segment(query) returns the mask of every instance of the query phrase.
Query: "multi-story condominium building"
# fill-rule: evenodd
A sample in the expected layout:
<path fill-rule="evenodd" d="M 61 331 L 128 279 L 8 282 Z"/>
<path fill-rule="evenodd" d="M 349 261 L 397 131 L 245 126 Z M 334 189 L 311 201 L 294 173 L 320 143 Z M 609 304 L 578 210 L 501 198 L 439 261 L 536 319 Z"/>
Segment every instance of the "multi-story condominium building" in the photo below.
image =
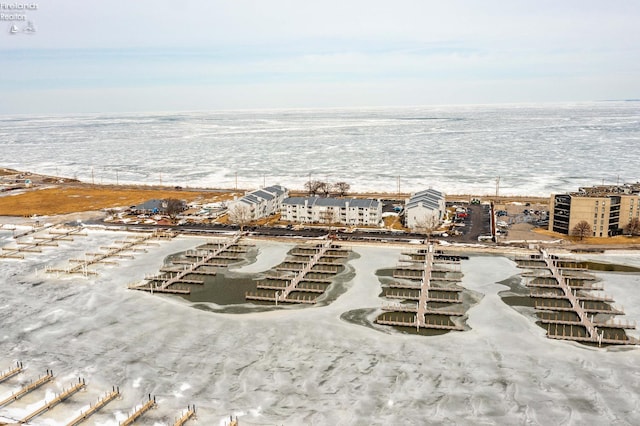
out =
<path fill-rule="evenodd" d="M 563 194 L 555 194 L 551 196 L 549 216 L 549 230 L 569 235 L 576 224 L 584 220 L 590 225 L 595 237 L 604 237 L 618 235 L 622 233 L 625 226 L 635 217 L 640 217 L 640 184 L 626 184 L 611 186 L 600 186 L 580 188 L 578 192 Z"/>
<path fill-rule="evenodd" d="M 231 203 L 229 207 L 230 210 L 239 206 L 245 209 L 249 212 L 250 220 L 255 220 L 269 216 L 280 211 L 284 199 L 288 197 L 288 190 L 282 186 L 274 185 L 246 193 L 243 197 Z"/>
<path fill-rule="evenodd" d="M 282 220 L 300 223 L 338 223 L 355 226 L 360 225 L 377 226 L 382 218 L 382 203 L 376 200 L 365 199 L 343 198 L 297 197 L 292 197 L 284 200 L 282 205 L 281 216 Z"/>
<path fill-rule="evenodd" d="M 446 213 L 445 195 L 443 193 L 433 189 L 427 189 L 413 194 L 407 201 L 405 208 L 405 225 L 412 231 L 423 231 L 427 229 L 432 229 L 438 226 L 443 219 Z"/>

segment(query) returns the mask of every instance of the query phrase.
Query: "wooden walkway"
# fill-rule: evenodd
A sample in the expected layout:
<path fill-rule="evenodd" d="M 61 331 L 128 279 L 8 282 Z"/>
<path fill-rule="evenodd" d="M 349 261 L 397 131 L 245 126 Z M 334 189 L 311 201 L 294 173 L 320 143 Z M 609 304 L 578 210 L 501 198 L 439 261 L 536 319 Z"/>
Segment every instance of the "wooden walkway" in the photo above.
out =
<path fill-rule="evenodd" d="M 217 248 L 205 254 L 201 257 L 197 257 L 195 262 L 192 263 L 187 267 L 169 272 L 164 272 L 170 276 L 161 275 L 157 276 L 145 277 L 143 284 L 132 284 L 127 287 L 130 289 L 160 293 L 186 294 L 190 294 L 190 289 L 178 289 L 170 288 L 177 283 L 201 285 L 205 283 L 201 280 L 196 280 L 184 278 L 188 275 L 215 275 L 215 271 L 204 269 L 211 265 L 211 261 L 224 252 L 230 247 L 238 243 L 242 236 L 242 233 L 237 233 L 231 238 L 218 245 Z"/>
<path fill-rule="evenodd" d="M 152 398 L 150 394 L 148 401 L 145 403 L 137 410 L 124 421 L 120 423 L 120 426 L 127 426 L 131 425 L 139 418 L 148 411 L 157 406 L 156 402 L 155 397 Z"/>
<path fill-rule="evenodd" d="M 90 406 L 88 410 L 80 413 L 81 414 L 66 425 L 68 426 L 75 426 L 82 423 L 102 408 L 115 399 L 120 396 L 119 388 L 114 387 L 111 392 L 108 393 L 103 397 L 98 400 L 96 404 Z"/>
<path fill-rule="evenodd" d="M 33 382 L 14 393 L 10 396 L 0 401 L 0 408 L 19 399 L 50 381 L 54 378 L 52 370 L 46 370 L 46 375 Z"/>
<path fill-rule="evenodd" d="M 533 255 L 529 258 L 521 259 L 517 257 L 518 266 L 530 270 L 535 263 L 535 271 L 521 274 L 531 279 L 525 284 L 531 288 L 530 296 L 536 299 L 534 303 L 535 308 L 542 311 L 574 313 L 576 317 L 570 318 L 555 317 L 539 315 L 540 321 L 548 325 L 547 336 L 554 339 L 569 340 L 599 344 L 638 344 L 637 340 L 629 337 L 621 330 L 635 328 L 631 322 L 619 322 L 613 319 L 603 320 L 594 320 L 594 314 L 615 315 L 621 315 L 625 312 L 612 305 L 613 299 L 608 295 L 584 293 L 586 291 L 601 290 L 603 286 L 586 282 L 595 280 L 595 276 L 591 274 L 577 261 L 562 259 L 550 254 L 545 250 L 541 250 L 539 255 Z M 604 336 L 606 329 L 620 329 L 625 338 L 610 338 Z M 543 263 L 543 267 L 538 266 Z"/>
<path fill-rule="evenodd" d="M 114 241 L 118 246 L 110 246 L 100 247 L 105 252 L 87 253 L 84 259 L 70 259 L 69 262 L 75 265 L 64 269 L 46 267 L 44 272 L 51 273 L 58 273 L 92 275 L 96 275 L 97 272 L 89 270 L 89 266 L 99 263 L 116 263 L 107 260 L 113 258 L 133 258 L 133 255 L 126 253 L 132 251 L 139 250 L 138 247 L 144 245 L 149 245 L 151 239 L 169 239 L 174 238 L 177 234 L 170 232 L 163 232 L 155 231 L 146 235 L 133 237 L 124 240 Z"/>
<path fill-rule="evenodd" d="M 26 423 L 64 401 L 82 389 L 86 387 L 85 381 L 83 379 L 79 379 L 78 383 L 74 385 L 69 389 L 65 390 L 49 402 L 46 403 L 35 411 L 26 416 L 18 422 L 21 423 Z"/>
<path fill-rule="evenodd" d="M 187 407 L 187 408 L 185 413 L 175 421 L 173 426 L 182 426 L 187 423 L 190 419 L 194 418 L 196 414 L 196 410 L 195 405 Z"/>
<path fill-rule="evenodd" d="M 332 258 L 345 258 L 348 254 L 338 255 L 338 251 L 332 240 L 326 240 L 312 248 L 298 248 L 293 251 L 299 256 L 311 256 L 305 260 L 285 260 L 282 264 L 275 268 L 276 275 L 267 276 L 266 281 L 258 284 L 256 292 L 248 292 L 244 295 L 247 300 L 268 301 L 276 303 L 295 303 L 312 304 L 316 303 L 317 296 L 313 296 L 306 294 L 299 294 L 294 297 L 290 295 L 295 292 L 323 294 L 328 287 L 321 284 L 330 284 L 333 280 L 317 277 L 318 274 L 336 274 L 342 265 L 332 261 L 322 261 L 330 250 L 334 252 Z M 279 280 L 278 286 L 267 283 L 269 279 Z M 268 290 L 278 290 L 274 293 L 260 292 L 261 289 Z M 293 276 L 277 272 L 279 271 L 294 272 Z"/>
<path fill-rule="evenodd" d="M 45 237 L 33 237 L 34 241 L 28 242 L 15 242 L 19 247 L 11 248 L 3 247 L 0 251 L 0 258 L 5 258 L 24 259 L 24 253 L 38 253 L 42 251 L 42 247 L 50 247 L 57 246 L 59 241 L 68 241 L 72 240 L 72 236 L 86 236 L 87 234 L 81 232 L 84 228 L 79 227 L 57 232 L 53 230 L 49 230 L 49 235 Z M 21 238 L 27 234 L 23 234 L 21 235 L 14 238 Z M 39 229 L 33 232 L 38 232 L 43 229 Z"/>
<path fill-rule="evenodd" d="M 384 312 L 414 312 L 415 316 L 412 322 L 405 318 L 392 320 L 379 316 L 376 320 L 378 324 L 401 326 L 413 326 L 418 330 L 424 328 L 459 330 L 464 330 L 461 326 L 454 324 L 449 320 L 445 321 L 438 317 L 445 316 L 464 316 L 463 312 L 448 309 L 432 308 L 432 304 L 436 303 L 447 304 L 462 304 L 457 295 L 464 289 L 447 287 L 433 287 L 432 282 L 447 283 L 459 282 L 459 278 L 448 276 L 449 273 L 458 276 L 462 274 L 459 267 L 460 259 L 437 252 L 435 244 L 430 244 L 426 249 L 422 249 L 418 252 L 402 252 L 410 258 L 411 265 L 398 267 L 394 270 L 393 277 L 414 280 L 419 280 L 419 283 L 409 283 L 395 282 L 386 287 L 392 291 L 386 291 L 384 297 L 391 299 L 416 300 L 415 306 L 402 304 L 394 305 L 387 305 L 382 308 Z M 423 262 L 419 266 L 418 262 Z"/>
<path fill-rule="evenodd" d="M 0 374 L 0 383 L 1 383 L 22 372 L 23 370 L 23 366 L 21 362 L 17 362 L 17 364 L 15 368 L 11 369 L 6 372 Z"/>

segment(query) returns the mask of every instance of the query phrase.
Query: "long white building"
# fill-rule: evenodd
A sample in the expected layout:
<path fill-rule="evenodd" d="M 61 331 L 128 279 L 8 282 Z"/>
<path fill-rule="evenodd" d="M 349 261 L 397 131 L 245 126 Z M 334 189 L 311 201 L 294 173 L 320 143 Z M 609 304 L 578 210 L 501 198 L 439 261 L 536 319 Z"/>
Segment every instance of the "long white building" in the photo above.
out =
<path fill-rule="evenodd" d="M 251 220 L 256 220 L 277 213 L 281 210 L 283 201 L 288 197 L 288 190 L 280 185 L 274 185 L 246 193 L 243 197 L 229 204 L 229 210 L 239 207 L 247 209 Z"/>
<path fill-rule="evenodd" d="M 413 232 L 423 232 L 427 229 L 437 227 L 445 217 L 446 211 L 446 207 L 445 194 L 433 189 L 428 189 L 413 194 L 407 201 L 405 208 L 405 225 Z"/>
<path fill-rule="evenodd" d="M 376 200 L 366 199 L 342 198 L 298 197 L 284 199 L 281 212 L 281 219 L 287 221 L 299 223 L 339 223 L 347 225 L 360 225 L 377 226 L 382 219 L 382 203 Z"/>

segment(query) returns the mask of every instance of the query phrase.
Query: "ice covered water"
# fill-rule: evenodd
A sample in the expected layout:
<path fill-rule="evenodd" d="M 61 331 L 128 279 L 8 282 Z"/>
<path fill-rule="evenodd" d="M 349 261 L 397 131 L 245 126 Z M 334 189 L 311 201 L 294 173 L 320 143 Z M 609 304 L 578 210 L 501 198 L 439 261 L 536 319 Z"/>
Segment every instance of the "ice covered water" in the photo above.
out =
<path fill-rule="evenodd" d="M 495 194 L 495 181 L 500 176 L 500 193 L 547 196 L 552 192 L 576 190 L 578 186 L 639 180 L 640 151 L 634 148 L 640 139 L 640 110 L 637 102 L 596 102 L 575 104 L 545 104 L 456 106 L 395 108 L 249 111 L 88 115 L 68 116 L 21 116 L 0 118 L 0 156 L 3 166 L 43 173 L 79 178 L 86 181 L 195 186 L 236 187 L 247 188 L 276 183 L 299 188 L 309 179 L 349 182 L 358 191 L 397 192 L 399 178 L 401 191 L 411 191 L 433 186 L 447 193 Z"/>
<path fill-rule="evenodd" d="M 157 395 L 159 405 L 142 419 L 144 424 L 169 424 L 190 402 L 198 405 L 199 424 L 218 425 L 231 414 L 240 416 L 241 424 L 260 425 L 426 423 L 476 424 L 482 422 L 501 424 L 635 424 L 639 423 L 640 383 L 637 372 L 638 352 L 636 348 L 596 349 L 573 343 L 549 340 L 535 322 L 503 303 L 497 293 L 508 288 L 498 283 L 520 272 L 512 260 L 497 256 L 473 256 L 462 264 L 462 285 L 484 296 L 468 313 L 469 331 L 433 337 L 421 337 L 381 331 L 341 320 L 343 312 L 382 306 L 376 269 L 395 267 L 401 250 L 393 247 L 352 247 L 359 256 L 349 262 L 356 272 L 345 293 L 329 306 L 243 314 L 219 314 L 196 309 L 180 298 L 159 296 L 125 289 L 132 280 L 157 271 L 166 255 L 201 245 L 201 239 L 183 237 L 163 243 L 114 266 L 98 266 L 100 275 L 92 279 L 34 275 L 34 269 L 58 264 L 122 235 L 91 231 L 88 236 L 30 256 L 24 261 L 3 261 L 0 273 L 0 369 L 5 370 L 17 359 L 29 366 L 23 376 L 33 377 L 51 367 L 59 376 L 49 393 L 81 376 L 88 380 L 88 391 L 35 420 L 33 424 L 62 425 L 114 384 L 123 390 L 123 399 L 112 403 L 93 419 L 100 425 L 115 425 L 150 393 Z M 614 275 L 598 274 L 627 307 L 629 319 L 638 320 L 640 275 Z M 289 246 L 258 242 L 259 253 L 255 264 L 240 267 L 237 272 L 257 273 L 279 262 Z M 41 402 L 42 393 L 37 392 L 29 399 L 0 408 L 0 416 L 19 418 Z M 0 398 L 18 386 L 16 381 L 0 385 Z"/>

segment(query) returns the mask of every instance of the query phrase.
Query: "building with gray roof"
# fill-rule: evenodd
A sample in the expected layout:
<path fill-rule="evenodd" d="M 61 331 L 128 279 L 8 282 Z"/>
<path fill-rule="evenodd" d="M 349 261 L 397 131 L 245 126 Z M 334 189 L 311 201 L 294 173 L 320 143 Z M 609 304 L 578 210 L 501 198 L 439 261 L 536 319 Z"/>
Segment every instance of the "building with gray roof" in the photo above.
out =
<path fill-rule="evenodd" d="M 231 209 L 240 207 L 247 210 L 252 220 L 256 220 L 277 213 L 281 210 L 283 200 L 288 197 L 288 191 L 285 187 L 278 185 L 274 185 L 246 193 L 243 197 L 231 203 L 229 207 Z"/>
<path fill-rule="evenodd" d="M 445 194 L 439 191 L 432 189 L 428 189 L 412 194 L 405 204 L 405 224 L 412 232 L 424 232 L 430 229 L 432 230 L 438 226 L 445 217 L 446 211 Z"/>
<path fill-rule="evenodd" d="M 297 197 L 292 197 L 284 200 L 282 205 L 281 216 L 282 220 L 298 223 L 338 223 L 353 226 L 362 225 L 377 226 L 382 218 L 382 204 L 379 200 L 367 199 L 343 198 Z"/>

